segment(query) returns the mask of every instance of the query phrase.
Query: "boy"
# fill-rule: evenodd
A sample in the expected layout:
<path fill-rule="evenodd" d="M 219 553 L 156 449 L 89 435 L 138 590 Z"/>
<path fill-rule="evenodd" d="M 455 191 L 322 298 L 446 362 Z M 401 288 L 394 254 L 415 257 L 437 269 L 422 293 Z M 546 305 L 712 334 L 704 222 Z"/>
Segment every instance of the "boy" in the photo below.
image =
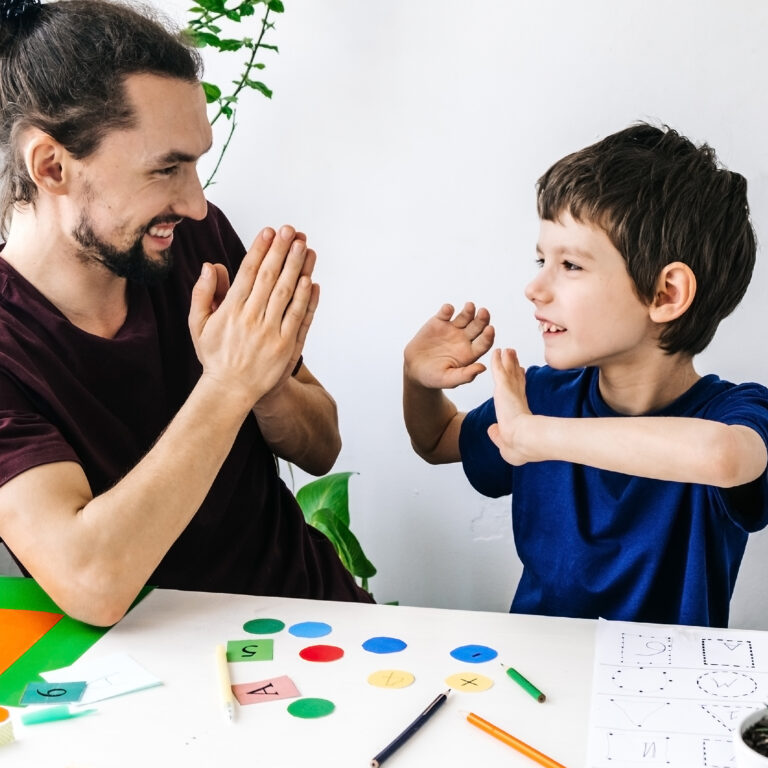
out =
<path fill-rule="evenodd" d="M 766 474 L 768 433 L 768 389 L 756 384 L 736 385 L 695 371 L 692 358 L 710 342 L 720 320 L 734 310 L 747 288 L 755 261 L 755 240 L 749 217 L 744 177 L 720 168 L 711 147 L 695 145 L 674 131 L 640 123 L 558 161 L 537 183 L 537 200 L 541 226 L 537 252 L 538 273 L 526 289 L 544 340 L 546 366 L 522 370 L 513 350 L 493 350 L 494 398 L 465 415 L 441 391 L 470 381 L 485 368 L 478 360 L 494 343 L 489 313 L 468 303 L 454 318 L 452 306 L 445 304 L 404 349 L 404 415 L 414 449 L 430 463 L 461 461 L 474 488 L 491 497 L 512 493 L 514 536 L 524 570 L 511 608 L 513 612 L 700 625 L 727 626 L 730 599 L 748 535 L 768 523 Z"/>

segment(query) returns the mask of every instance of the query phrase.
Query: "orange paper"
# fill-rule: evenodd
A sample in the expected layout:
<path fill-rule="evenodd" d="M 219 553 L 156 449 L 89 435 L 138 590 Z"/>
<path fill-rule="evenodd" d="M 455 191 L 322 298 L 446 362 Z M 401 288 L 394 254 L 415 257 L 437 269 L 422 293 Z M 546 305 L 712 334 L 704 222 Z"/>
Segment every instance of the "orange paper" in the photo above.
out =
<path fill-rule="evenodd" d="M 0 675 L 4 672 L 41 638 L 62 618 L 64 614 L 20 609 L 6 609 L 0 608 Z"/>

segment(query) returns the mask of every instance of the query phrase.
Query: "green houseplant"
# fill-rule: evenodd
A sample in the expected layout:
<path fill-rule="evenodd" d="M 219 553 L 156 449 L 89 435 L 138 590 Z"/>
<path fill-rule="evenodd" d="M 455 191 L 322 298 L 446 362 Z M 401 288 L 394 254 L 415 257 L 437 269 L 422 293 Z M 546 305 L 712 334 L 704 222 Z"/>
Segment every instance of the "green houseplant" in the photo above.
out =
<path fill-rule="evenodd" d="M 336 550 L 342 562 L 352 575 L 360 579 L 362 588 L 369 592 L 368 579 L 376 574 L 376 569 L 366 556 L 358 540 L 350 529 L 348 484 L 353 472 L 341 472 L 327 475 L 305 485 L 296 492 L 296 498 L 303 512 L 307 523 L 326 535 Z"/>

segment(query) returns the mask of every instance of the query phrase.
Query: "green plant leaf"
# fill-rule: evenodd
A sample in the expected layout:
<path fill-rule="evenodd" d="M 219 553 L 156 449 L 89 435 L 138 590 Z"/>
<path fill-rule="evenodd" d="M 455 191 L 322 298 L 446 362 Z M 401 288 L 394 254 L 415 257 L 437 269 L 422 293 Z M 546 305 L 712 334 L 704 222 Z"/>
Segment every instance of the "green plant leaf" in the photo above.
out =
<path fill-rule="evenodd" d="M 268 9 L 276 13 L 280 13 L 284 12 L 284 6 L 282 0 L 269 0 L 268 5 Z"/>
<path fill-rule="evenodd" d="M 250 16 L 255 14 L 255 10 L 252 4 L 243 4 L 240 8 L 240 13 L 241 17 Z"/>
<path fill-rule="evenodd" d="M 262 93 L 266 97 L 271 99 L 273 94 L 272 90 L 269 89 L 264 83 L 246 78 L 245 82 L 247 86 Z"/>
<path fill-rule="evenodd" d="M 235 51 L 240 50 L 243 46 L 243 42 L 238 39 L 222 39 L 218 41 L 217 46 L 221 51 Z"/>
<path fill-rule="evenodd" d="M 220 98 L 222 93 L 220 88 L 214 84 L 204 81 L 203 80 L 202 85 L 206 98 L 207 103 L 211 103 L 216 102 Z"/>
<path fill-rule="evenodd" d="M 210 45 L 216 47 L 220 39 L 215 34 L 188 29 L 187 31 L 187 35 L 192 42 L 196 47 L 205 47 L 206 45 Z"/>
<path fill-rule="evenodd" d="M 224 11 L 225 0 L 198 0 L 198 5 L 204 9 L 210 11 Z"/>
<path fill-rule="evenodd" d="M 327 475 L 309 483 L 300 488 L 296 494 L 296 498 L 307 522 L 311 524 L 311 519 L 314 513 L 321 509 L 332 510 L 336 517 L 348 528 L 350 524 L 348 486 L 349 479 L 355 472 L 342 472 Z"/>
<path fill-rule="evenodd" d="M 350 573 L 354 576 L 366 579 L 376 574 L 376 569 L 364 554 L 362 548 L 354 534 L 342 522 L 331 509 L 320 509 L 313 513 L 310 524 L 325 535 L 330 541 L 336 550 L 342 562 Z"/>

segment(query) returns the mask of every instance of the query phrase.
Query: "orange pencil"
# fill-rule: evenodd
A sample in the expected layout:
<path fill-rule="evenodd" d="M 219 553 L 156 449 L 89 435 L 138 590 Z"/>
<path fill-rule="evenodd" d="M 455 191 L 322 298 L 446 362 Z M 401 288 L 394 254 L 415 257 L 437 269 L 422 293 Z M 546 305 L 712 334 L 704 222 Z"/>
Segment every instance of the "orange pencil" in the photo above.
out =
<path fill-rule="evenodd" d="M 473 713 L 469 712 L 466 718 L 468 722 L 486 732 L 525 755 L 546 768 L 566 768 L 562 764 L 549 757 L 503 730 Z"/>

